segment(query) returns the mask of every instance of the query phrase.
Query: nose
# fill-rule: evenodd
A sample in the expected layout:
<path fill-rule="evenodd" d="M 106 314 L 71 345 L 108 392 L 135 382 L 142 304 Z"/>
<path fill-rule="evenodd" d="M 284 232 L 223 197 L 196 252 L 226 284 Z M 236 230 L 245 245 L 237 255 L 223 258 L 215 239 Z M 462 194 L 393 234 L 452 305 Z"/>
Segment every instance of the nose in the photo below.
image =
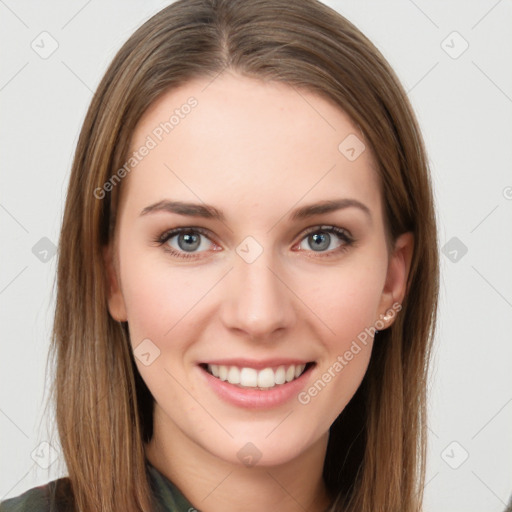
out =
<path fill-rule="evenodd" d="M 269 341 L 273 339 L 277 330 L 282 332 L 291 328 L 295 321 L 296 315 L 293 305 L 293 294 L 287 286 L 284 273 L 270 255 L 265 250 L 255 262 L 248 263 L 236 255 L 233 269 L 226 278 L 226 298 L 222 303 L 221 318 L 226 328 L 237 331 L 252 339 L 260 341 Z"/>

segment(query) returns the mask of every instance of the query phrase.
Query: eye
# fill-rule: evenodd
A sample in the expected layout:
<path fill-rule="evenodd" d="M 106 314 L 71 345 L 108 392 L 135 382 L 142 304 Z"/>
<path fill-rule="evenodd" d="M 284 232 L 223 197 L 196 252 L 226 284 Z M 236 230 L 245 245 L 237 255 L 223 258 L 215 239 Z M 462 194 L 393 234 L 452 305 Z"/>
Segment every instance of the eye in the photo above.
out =
<path fill-rule="evenodd" d="M 198 227 L 179 227 L 165 232 L 158 236 L 155 241 L 158 245 L 163 246 L 164 250 L 169 253 L 174 257 L 181 258 L 198 258 L 200 253 L 211 251 L 218 251 L 223 249 L 213 242 L 208 231 Z M 314 226 L 306 231 L 298 246 L 298 251 L 305 251 L 309 253 L 316 253 L 320 256 L 326 257 L 335 255 L 349 248 L 355 241 L 347 230 L 334 226 Z"/>
<path fill-rule="evenodd" d="M 156 241 L 160 245 L 164 246 L 164 250 L 177 257 L 186 258 L 194 257 L 198 253 L 208 251 L 217 246 L 210 240 L 207 232 L 200 228 L 184 227 L 186 228 L 176 228 L 166 232 L 159 236 Z"/>
<path fill-rule="evenodd" d="M 310 251 L 320 253 L 336 253 L 345 250 L 354 243 L 354 240 L 347 230 L 333 226 L 315 226 L 307 231 L 305 236 L 299 244 L 299 250 L 306 251 Z"/>

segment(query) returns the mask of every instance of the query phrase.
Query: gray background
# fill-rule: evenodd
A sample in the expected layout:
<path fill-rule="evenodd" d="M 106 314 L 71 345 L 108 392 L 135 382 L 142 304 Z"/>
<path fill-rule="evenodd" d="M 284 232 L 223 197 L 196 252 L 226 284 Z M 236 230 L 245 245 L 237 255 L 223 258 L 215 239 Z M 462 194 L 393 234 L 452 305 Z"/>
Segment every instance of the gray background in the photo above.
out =
<path fill-rule="evenodd" d="M 512 2 L 508 1 L 354 1 L 326 1 L 360 28 L 384 54 L 404 84 L 418 116 L 427 145 L 434 179 L 440 230 L 442 273 L 440 317 L 430 389 L 429 451 L 425 508 L 426 512 L 502 512 L 512 490 L 512 346 L 510 337 L 512 320 L 512 172 Z M 57 440 L 49 438 L 46 425 L 53 421 L 44 414 L 45 364 L 53 313 L 53 284 L 56 260 L 51 250 L 57 241 L 71 160 L 81 124 L 95 87 L 118 48 L 141 23 L 169 2 L 145 1 L 58 1 L 39 2 L 0 0 L 0 88 L 1 116 L 0 132 L 2 185 L 0 189 L 0 220 L 2 243 L 0 268 L 1 338 L 0 378 L 0 499 L 16 496 L 29 488 L 64 474 Z M 53 44 L 59 47 L 49 56 Z"/>

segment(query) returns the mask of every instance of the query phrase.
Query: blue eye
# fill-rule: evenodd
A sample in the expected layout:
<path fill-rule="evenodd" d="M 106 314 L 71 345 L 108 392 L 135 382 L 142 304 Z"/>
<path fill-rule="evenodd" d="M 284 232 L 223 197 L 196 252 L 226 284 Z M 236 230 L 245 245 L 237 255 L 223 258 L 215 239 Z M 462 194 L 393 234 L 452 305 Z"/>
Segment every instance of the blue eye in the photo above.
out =
<path fill-rule="evenodd" d="M 346 230 L 333 226 L 318 226 L 310 229 L 299 246 L 301 250 L 310 250 L 314 252 L 322 253 L 326 252 L 330 253 L 345 249 L 353 243 L 354 241 Z M 305 243 L 310 247 L 303 247 Z"/>
<path fill-rule="evenodd" d="M 182 249 L 188 252 L 190 251 L 194 251 L 200 247 L 201 243 L 201 234 L 187 233 L 182 233 L 174 236 L 178 238 L 177 239 L 178 246 Z"/>
<path fill-rule="evenodd" d="M 165 250 L 178 257 L 187 258 L 193 257 L 197 253 L 209 250 L 214 244 L 208 237 L 205 231 L 199 228 L 185 228 L 177 228 L 167 232 L 160 236 L 157 240 L 158 244 L 165 245 L 164 250 Z"/>
<path fill-rule="evenodd" d="M 156 238 L 155 242 L 162 246 L 166 252 L 177 258 L 198 258 L 200 253 L 211 251 L 223 250 L 211 240 L 209 232 L 201 228 L 191 227 L 180 227 L 165 232 Z M 324 257 L 334 256 L 338 253 L 348 249 L 355 241 L 346 230 L 335 226 L 314 226 L 306 231 L 301 240 L 299 246 L 299 251 L 305 251 L 309 253 L 315 253 L 319 256 Z"/>

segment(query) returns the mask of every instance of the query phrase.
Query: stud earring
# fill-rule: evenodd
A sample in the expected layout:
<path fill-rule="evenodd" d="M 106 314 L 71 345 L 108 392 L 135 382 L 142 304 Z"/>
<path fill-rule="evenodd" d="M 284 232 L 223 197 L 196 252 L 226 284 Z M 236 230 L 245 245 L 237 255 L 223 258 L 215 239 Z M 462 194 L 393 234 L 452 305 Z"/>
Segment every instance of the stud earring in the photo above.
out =
<path fill-rule="evenodd" d="M 392 317 L 391 315 L 387 314 L 384 315 L 380 314 L 380 318 L 375 322 L 375 326 L 376 330 L 375 331 L 375 335 L 379 333 L 381 331 L 387 328 L 387 324 Z"/>

